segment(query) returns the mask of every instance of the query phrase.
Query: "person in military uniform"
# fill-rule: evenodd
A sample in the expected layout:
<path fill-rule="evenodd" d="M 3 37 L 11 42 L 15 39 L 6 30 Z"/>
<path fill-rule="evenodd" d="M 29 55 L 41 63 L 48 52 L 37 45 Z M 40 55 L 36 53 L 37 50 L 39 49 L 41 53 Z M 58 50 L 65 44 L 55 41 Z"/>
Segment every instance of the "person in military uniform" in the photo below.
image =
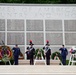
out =
<path fill-rule="evenodd" d="M 20 53 L 20 49 L 16 43 L 15 47 L 12 48 L 13 52 L 14 60 L 14 65 L 18 65 L 18 60 Z"/>
<path fill-rule="evenodd" d="M 66 56 L 68 55 L 68 51 L 67 48 L 63 47 L 65 46 L 63 44 L 62 47 L 59 49 L 61 52 L 62 64 L 65 65 L 66 65 Z"/>
<path fill-rule="evenodd" d="M 30 45 L 29 43 L 30 47 L 27 47 L 27 51 L 26 52 L 28 51 L 29 53 L 30 65 L 34 65 L 34 61 L 35 49 L 33 46 L 34 44 L 33 45 L 32 40 L 30 40 Z"/>
<path fill-rule="evenodd" d="M 50 46 L 48 39 L 46 42 L 47 42 L 45 47 L 43 47 L 44 51 L 45 58 L 46 60 L 46 64 L 49 65 L 50 65 L 50 60 L 51 50 L 49 46 Z"/>
<path fill-rule="evenodd" d="M 29 60 L 30 58 L 30 54 L 28 53 L 30 53 L 28 49 L 28 46 L 27 49 L 25 53 L 27 57 L 26 59 Z"/>

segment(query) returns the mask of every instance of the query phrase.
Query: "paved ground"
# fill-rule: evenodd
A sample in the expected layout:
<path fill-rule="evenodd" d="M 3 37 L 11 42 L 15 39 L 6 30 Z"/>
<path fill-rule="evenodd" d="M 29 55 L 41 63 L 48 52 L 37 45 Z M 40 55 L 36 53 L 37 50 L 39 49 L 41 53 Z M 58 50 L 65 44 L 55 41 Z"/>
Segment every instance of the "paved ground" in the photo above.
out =
<path fill-rule="evenodd" d="M 43 65 L 22 65 L 14 66 L 16 65 L 11 65 L 5 66 L 7 65 L 1 65 L 0 68 L 0 75 L 76 75 L 76 66 L 64 66 L 60 65 L 62 66 L 57 65 L 59 66 L 55 66 L 49 65 L 51 66 Z"/>

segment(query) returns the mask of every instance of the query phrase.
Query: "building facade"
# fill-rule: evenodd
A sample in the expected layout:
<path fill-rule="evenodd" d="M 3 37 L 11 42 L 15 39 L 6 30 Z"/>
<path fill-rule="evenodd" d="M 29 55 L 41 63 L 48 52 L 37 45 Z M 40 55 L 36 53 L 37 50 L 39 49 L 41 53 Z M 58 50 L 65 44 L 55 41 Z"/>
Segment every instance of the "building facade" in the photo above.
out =
<path fill-rule="evenodd" d="M 58 5 L 44 4 L 0 4 L 0 43 L 2 39 L 4 41 L 6 45 L 10 46 L 11 48 L 16 44 L 18 44 L 21 49 L 21 51 L 24 55 L 26 60 L 25 50 L 26 52 L 26 47 L 28 46 L 29 42 L 29 40 L 32 40 L 35 45 L 33 46 L 36 48 L 41 48 L 46 44 L 46 40 L 49 40 L 51 49 L 52 49 L 52 52 L 59 51 L 59 49 L 63 43 L 68 49 L 72 46 L 76 46 L 76 5 L 68 5 L 70 4 L 66 5 L 67 4 L 60 5 L 56 4 Z"/>

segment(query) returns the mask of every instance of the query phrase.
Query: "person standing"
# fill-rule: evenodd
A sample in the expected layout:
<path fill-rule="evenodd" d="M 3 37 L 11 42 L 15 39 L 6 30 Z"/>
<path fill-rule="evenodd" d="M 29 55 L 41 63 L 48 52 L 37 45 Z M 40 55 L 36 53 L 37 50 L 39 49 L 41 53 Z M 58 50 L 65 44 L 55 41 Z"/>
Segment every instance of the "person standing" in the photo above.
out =
<path fill-rule="evenodd" d="M 17 65 L 18 65 L 18 60 L 20 53 L 20 49 L 16 43 L 15 47 L 12 48 L 13 52 L 14 60 L 14 64 Z"/>
<path fill-rule="evenodd" d="M 27 49 L 25 53 L 27 57 L 26 59 L 29 60 L 30 58 L 28 47 L 27 48 Z"/>
<path fill-rule="evenodd" d="M 50 46 L 48 39 L 46 42 L 47 42 L 45 47 L 43 47 L 44 51 L 45 58 L 46 60 L 46 64 L 49 65 L 50 65 L 50 60 L 51 50 L 49 46 Z"/>
<path fill-rule="evenodd" d="M 66 65 L 66 58 L 68 54 L 68 52 L 67 48 L 63 47 L 65 46 L 63 44 L 62 47 L 59 49 L 61 52 L 62 64 L 65 65 Z"/>
<path fill-rule="evenodd" d="M 34 65 L 34 61 L 35 49 L 33 46 L 34 44 L 33 45 L 32 40 L 30 40 L 30 44 L 29 45 L 31 46 L 27 47 L 27 50 L 29 53 L 30 65 Z"/>

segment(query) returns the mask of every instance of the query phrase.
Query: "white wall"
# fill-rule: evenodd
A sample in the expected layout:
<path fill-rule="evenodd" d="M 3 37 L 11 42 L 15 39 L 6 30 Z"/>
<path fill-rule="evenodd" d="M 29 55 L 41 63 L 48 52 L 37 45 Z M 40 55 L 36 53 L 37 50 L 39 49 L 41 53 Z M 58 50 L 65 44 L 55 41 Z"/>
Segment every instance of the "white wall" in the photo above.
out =
<path fill-rule="evenodd" d="M 5 44 L 10 46 L 13 47 L 15 43 L 19 44 L 20 48 L 23 53 L 23 55 L 25 51 L 27 46 L 28 46 L 30 38 L 32 41 L 33 39 L 33 41 L 35 45 L 34 45 L 37 49 L 38 47 L 42 48 L 46 43 L 46 40 L 49 40 L 51 45 L 50 46 L 52 50 L 52 52 L 56 51 L 60 51 L 58 49 L 60 48 L 62 44 L 65 44 L 68 49 L 72 46 L 75 45 L 76 45 L 75 39 L 76 41 L 76 24 L 75 26 L 76 22 L 76 5 L 57 5 L 45 4 L 47 5 L 43 4 L 44 5 L 36 4 L 38 5 L 34 4 L 33 5 L 31 4 L 29 5 L 25 4 L 21 5 L 23 4 L 0 4 L 0 35 L 1 33 L 0 38 L 1 36 L 0 41 L 3 40 L 5 41 Z M 29 24 L 29 28 L 28 26 Z"/>

